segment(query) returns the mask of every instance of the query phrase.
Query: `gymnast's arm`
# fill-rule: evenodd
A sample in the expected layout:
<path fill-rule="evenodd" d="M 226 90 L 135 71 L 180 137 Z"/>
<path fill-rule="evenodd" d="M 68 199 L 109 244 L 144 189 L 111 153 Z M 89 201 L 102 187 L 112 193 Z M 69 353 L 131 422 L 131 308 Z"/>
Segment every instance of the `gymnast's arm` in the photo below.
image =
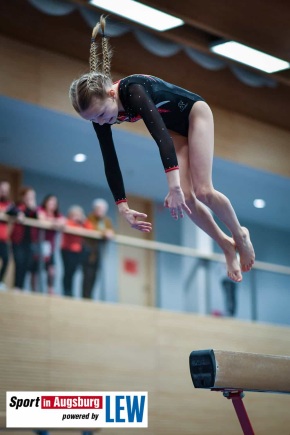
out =
<path fill-rule="evenodd" d="M 111 124 L 106 124 L 100 125 L 93 122 L 93 126 L 96 132 L 99 142 L 103 158 L 104 164 L 105 173 L 109 187 L 114 197 L 115 201 L 117 205 L 122 202 L 126 202 L 126 197 L 122 174 L 120 168 L 119 163 L 114 144 L 112 135 Z"/>
<path fill-rule="evenodd" d="M 151 223 L 137 220 L 140 218 L 145 219 L 147 215 L 130 209 L 127 202 L 123 180 L 122 174 L 120 168 L 119 163 L 114 144 L 112 135 L 111 124 L 106 124 L 100 125 L 93 122 L 93 126 L 96 132 L 99 141 L 104 163 L 105 172 L 108 184 L 113 195 L 116 203 L 120 212 L 132 227 L 141 231 L 147 232 L 151 231 Z"/>
<path fill-rule="evenodd" d="M 149 132 L 154 139 L 158 147 L 165 172 L 169 172 L 174 169 L 178 169 L 178 163 L 173 142 L 161 116 L 152 100 L 142 85 L 138 84 L 130 84 L 127 93 L 128 102 L 136 113 L 140 114 Z"/>
<path fill-rule="evenodd" d="M 148 130 L 154 139 L 159 149 L 160 154 L 164 169 L 166 173 L 169 191 L 164 203 L 165 206 L 171 209 L 171 214 L 173 218 L 178 219 L 177 209 L 180 213 L 180 217 L 183 217 L 182 208 L 191 214 L 191 212 L 185 202 L 185 198 L 180 186 L 179 170 L 178 163 L 173 141 L 162 118 L 155 105 L 143 86 L 139 84 L 130 84 L 127 93 L 128 103 L 136 113 L 140 114 Z"/>

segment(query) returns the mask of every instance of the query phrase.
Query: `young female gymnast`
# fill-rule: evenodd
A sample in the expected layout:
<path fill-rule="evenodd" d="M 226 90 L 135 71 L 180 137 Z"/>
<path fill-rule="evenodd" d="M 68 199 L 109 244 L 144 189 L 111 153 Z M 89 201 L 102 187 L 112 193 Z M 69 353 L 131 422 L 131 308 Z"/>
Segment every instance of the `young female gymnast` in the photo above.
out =
<path fill-rule="evenodd" d="M 228 276 L 234 281 L 238 282 L 242 280 L 242 273 L 251 270 L 255 257 L 248 230 L 241 226 L 230 202 L 223 194 L 215 190 L 212 183 L 212 168 L 214 144 L 214 128 L 212 112 L 207 103 L 198 95 L 150 75 L 136 74 L 124 78 L 114 83 L 111 78 L 110 66 L 112 54 L 108 39 L 105 34 L 105 19 L 103 16 L 93 30 L 90 49 L 90 73 L 83 75 L 72 83 L 70 89 L 70 97 L 73 107 L 82 118 L 92 122 L 98 137 L 104 161 L 106 177 L 120 213 L 134 229 L 146 232 L 151 232 L 151 223 L 145 221 L 147 215 L 130 209 L 127 201 L 122 177 L 112 137 L 111 124 L 137 121 L 142 118 L 158 147 L 167 178 L 169 192 L 164 201 L 164 206 L 170 209 L 171 216 L 175 219 L 182 218 L 184 210 L 192 221 L 216 241 L 224 252 L 227 264 Z M 226 235 L 215 222 L 209 209 L 226 225 L 233 237 Z M 101 37 L 102 56 L 99 60 L 97 40 L 99 32 Z M 236 255 L 238 251 L 239 261 Z"/>

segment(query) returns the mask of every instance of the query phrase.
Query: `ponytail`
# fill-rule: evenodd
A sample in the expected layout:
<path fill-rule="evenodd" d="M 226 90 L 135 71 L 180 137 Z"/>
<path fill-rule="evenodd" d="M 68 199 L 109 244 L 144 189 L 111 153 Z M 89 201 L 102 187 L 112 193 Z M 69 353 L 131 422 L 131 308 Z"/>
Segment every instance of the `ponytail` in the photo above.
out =
<path fill-rule="evenodd" d="M 93 29 L 91 38 L 89 64 L 90 66 L 90 72 L 82 76 L 73 82 L 70 88 L 69 95 L 74 109 L 79 113 L 87 109 L 90 105 L 92 97 L 105 98 L 107 89 L 112 86 L 111 71 L 111 64 L 112 52 L 108 38 L 105 33 L 106 21 L 105 17 L 102 15 L 99 22 L 95 26 Z M 98 48 L 97 37 L 101 32 L 101 57 L 98 51 L 99 47 Z"/>
<path fill-rule="evenodd" d="M 93 29 L 92 33 L 90 51 L 90 56 L 89 60 L 90 66 L 90 73 L 96 73 L 101 72 L 104 76 L 109 78 L 111 77 L 111 73 L 110 69 L 111 65 L 112 51 L 109 43 L 108 38 L 105 33 L 106 20 L 103 14 L 100 18 L 100 20 Z M 98 56 L 96 39 L 101 30 L 101 35 L 102 59 L 99 63 L 99 56 Z"/>

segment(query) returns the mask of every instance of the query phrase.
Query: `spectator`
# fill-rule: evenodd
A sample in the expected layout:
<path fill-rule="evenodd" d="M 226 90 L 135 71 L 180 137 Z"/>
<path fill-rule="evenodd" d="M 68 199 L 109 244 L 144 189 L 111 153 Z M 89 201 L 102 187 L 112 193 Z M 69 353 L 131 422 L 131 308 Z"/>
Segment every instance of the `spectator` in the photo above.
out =
<path fill-rule="evenodd" d="M 54 263 L 56 238 L 56 230 L 60 230 L 63 229 L 65 222 L 65 217 L 60 214 L 58 204 L 58 200 L 55 195 L 49 194 L 44 198 L 40 207 L 38 210 L 38 218 L 43 221 L 51 223 L 53 229 L 40 232 L 37 230 L 36 236 L 38 241 L 36 251 L 34 254 L 31 270 L 31 287 L 33 291 L 37 291 L 37 283 L 42 264 L 43 264 L 47 275 L 47 294 L 54 294 L 54 287 L 55 267 Z"/>
<path fill-rule="evenodd" d="M 30 187 L 23 187 L 20 192 L 19 199 L 16 204 L 8 208 L 7 213 L 8 215 L 16 217 L 16 221 L 13 226 L 11 234 L 12 250 L 15 264 L 14 281 L 14 287 L 18 289 L 23 289 L 26 275 L 31 265 L 32 257 L 33 253 L 32 249 L 33 235 L 33 228 L 23 224 L 24 218 L 37 218 L 36 201 L 36 195 L 34 189 Z"/>
<path fill-rule="evenodd" d="M 9 257 L 9 249 L 8 245 L 9 231 L 8 223 L 4 220 L 0 222 L 0 257 L 1 261 L 0 268 L 0 290 L 5 290 L 6 286 L 4 282 L 4 277 L 7 269 Z M 10 183 L 7 181 L 0 181 L 0 213 L 5 213 L 11 205 L 10 200 Z"/>
<path fill-rule="evenodd" d="M 64 269 L 63 280 L 63 292 L 65 296 L 72 296 L 72 292 L 73 282 L 74 275 L 78 267 L 82 264 L 83 250 L 83 238 L 82 236 L 66 233 L 64 233 L 62 238 L 61 249 L 61 253 L 63 264 Z M 74 205 L 68 211 L 66 223 L 66 228 L 84 228 L 85 215 L 83 210 L 80 206 Z"/>
<path fill-rule="evenodd" d="M 101 233 L 104 239 L 96 239 L 88 238 L 84 239 L 84 248 L 83 271 L 82 296 L 85 298 L 91 299 L 93 290 L 101 264 L 102 259 L 106 245 L 106 241 L 111 239 L 114 235 L 112 223 L 110 218 L 106 216 L 108 211 L 108 202 L 100 198 L 93 201 L 92 206 L 92 211 L 87 218 L 85 224 L 86 228 L 95 230 Z"/>

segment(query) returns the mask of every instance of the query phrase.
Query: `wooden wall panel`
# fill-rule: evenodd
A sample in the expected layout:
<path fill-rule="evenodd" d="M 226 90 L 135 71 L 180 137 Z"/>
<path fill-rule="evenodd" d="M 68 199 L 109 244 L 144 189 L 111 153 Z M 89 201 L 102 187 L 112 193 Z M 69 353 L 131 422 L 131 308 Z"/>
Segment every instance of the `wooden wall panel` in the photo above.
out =
<path fill-rule="evenodd" d="M 241 431 L 231 403 L 223 397 L 221 393 L 195 389 L 190 378 L 188 359 L 192 350 L 212 348 L 235 351 L 290 355 L 290 329 L 286 328 L 190 314 L 174 313 L 151 308 L 132 307 L 115 304 L 108 304 L 64 298 L 10 292 L 0 294 L 0 428 L 5 426 L 5 392 L 13 390 L 33 391 L 61 391 L 144 390 L 149 391 L 149 429 L 130 429 L 130 434 L 172 435 L 177 433 L 181 435 L 240 435 Z M 286 428 L 290 426 L 290 396 L 262 393 L 247 393 L 244 402 L 255 430 L 264 435 L 287 434 Z M 105 429 L 108 435 L 116 433 L 116 429 Z M 127 431 L 118 429 L 119 434 Z M 67 432 L 55 431 L 60 435 Z"/>
<path fill-rule="evenodd" d="M 1 36 L 0 41 L 0 53 L 1 57 L 0 70 L 1 78 L 0 83 L 0 93 L 4 95 L 26 101 L 32 103 L 37 104 L 39 100 L 39 50 L 29 45 L 19 43 L 16 41 Z"/>
<path fill-rule="evenodd" d="M 290 167 L 289 163 L 290 157 L 290 135 L 288 131 L 234 113 L 228 112 L 217 107 L 213 107 L 213 111 L 215 120 L 215 145 L 216 155 L 222 158 L 227 159 L 253 167 L 258 168 L 289 177 L 290 175 Z"/>
<path fill-rule="evenodd" d="M 83 73 L 87 72 L 87 68 L 85 64 L 64 56 L 44 50 L 39 50 L 39 59 L 40 63 L 39 67 L 40 71 L 39 94 L 39 105 L 55 110 L 75 115 L 76 114 L 69 100 L 69 88 L 72 81 Z"/>
<path fill-rule="evenodd" d="M 27 45 L 0 35 L 0 54 L 1 58 L 0 69 L 0 94 L 54 110 L 77 116 L 70 103 L 68 96 L 69 87 L 73 79 L 87 71 L 87 64 L 77 60 Z M 285 176 L 290 177 L 290 168 L 289 164 L 290 152 L 289 144 L 290 140 L 290 133 L 287 131 L 214 106 L 212 108 L 215 120 L 215 152 L 216 156 L 253 167 L 265 170 Z M 150 137 L 142 121 L 129 125 L 125 123 L 117 127 Z M 113 75 L 115 80 L 120 79 L 120 74 L 116 71 Z"/>

